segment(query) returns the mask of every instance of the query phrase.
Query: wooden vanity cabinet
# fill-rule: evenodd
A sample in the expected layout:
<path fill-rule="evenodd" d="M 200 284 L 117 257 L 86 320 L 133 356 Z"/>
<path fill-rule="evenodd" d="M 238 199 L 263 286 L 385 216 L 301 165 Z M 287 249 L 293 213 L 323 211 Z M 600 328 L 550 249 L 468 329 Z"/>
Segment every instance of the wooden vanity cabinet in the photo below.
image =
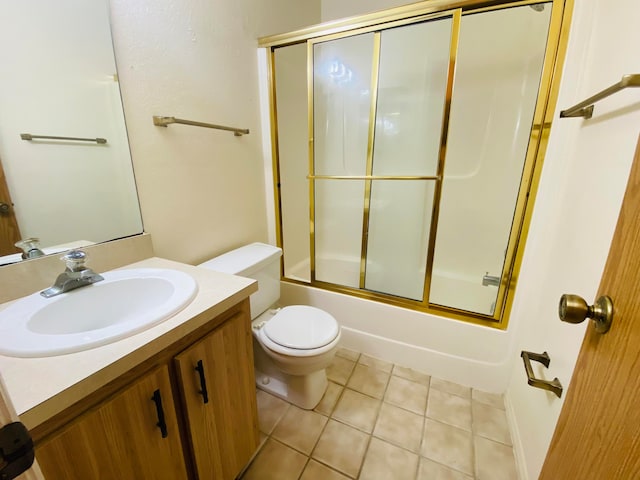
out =
<path fill-rule="evenodd" d="M 257 416 L 250 323 L 237 320 L 225 323 L 202 340 L 175 357 L 186 420 L 190 433 L 191 451 L 198 478 L 232 480 L 237 476 L 248 462 L 258 446 L 259 436 L 256 420 Z"/>
<path fill-rule="evenodd" d="M 150 359 L 132 369 L 125 379 L 117 379 L 87 399 L 63 412 L 32 432 L 36 446 L 36 457 L 47 479 L 184 479 L 188 478 L 233 480 L 250 460 L 259 444 L 251 330 L 248 299 Z M 166 436 L 159 425 L 162 414 L 166 425 Z M 161 399 L 162 413 L 154 399 L 159 395 Z M 92 405 L 86 409 L 77 405 Z"/>
<path fill-rule="evenodd" d="M 173 400 L 168 368 L 164 366 L 148 374 L 111 399 L 91 411 L 52 438 L 37 447 L 36 452 L 38 461 L 46 479 L 104 479 L 167 478 L 188 479 L 184 461 L 176 411 Z M 158 390 L 166 426 L 166 438 L 158 426 L 158 413 L 151 397 Z"/>

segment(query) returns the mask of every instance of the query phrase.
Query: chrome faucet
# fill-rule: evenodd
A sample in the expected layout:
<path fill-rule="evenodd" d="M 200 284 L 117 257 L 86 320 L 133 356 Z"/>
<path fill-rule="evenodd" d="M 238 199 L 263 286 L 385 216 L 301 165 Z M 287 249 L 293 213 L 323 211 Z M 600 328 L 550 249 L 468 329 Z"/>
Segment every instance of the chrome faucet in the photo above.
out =
<path fill-rule="evenodd" d="M 66 262 L 66 270 L 58 276 L 53 286 L 39 293 L 44 297 L 48 298 L 70 291 L 74 289 L 92 284 L 104 280 L 102 276 L 94 272 L 89 268 L 85 266 L 86 257 L 86 253 L 80 250 L 71 250 L 60 259 Z"/>
<path fill-rule="evenodd" d="M 496 276 L 492 276 L 488 274 L 490 272 L 486 272 L 482 279 L 482 285 L 485 286 L 495 286 L 499 287 L 501 282 L 501 277 Z"/>
<path fill-rule="evenodd" d="M 43 251 L 39 248 L 39 238 L 32 237 L 30 238 L 24 239 L 17 242 L 13 245 L 23 250 L 22 256 L 23 260 L 40 257 L 45 255 Z"/>

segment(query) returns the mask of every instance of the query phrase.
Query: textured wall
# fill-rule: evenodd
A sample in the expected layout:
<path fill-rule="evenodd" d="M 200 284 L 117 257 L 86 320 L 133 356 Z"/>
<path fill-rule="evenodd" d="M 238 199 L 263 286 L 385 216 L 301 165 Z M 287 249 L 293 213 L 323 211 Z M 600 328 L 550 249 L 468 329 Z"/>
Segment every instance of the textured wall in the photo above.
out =
<path fill-rule="evenodd" d="M 247 242 L 267 240 L 267 231 L 258 90 L 257 37 L 277 33 L 317 23 L 319 19 L 319 3 L 284 0 L 265 2 L 259 0 L 223 1 L 139 1 L 111 0 L 114 42 L 132 154 L 145 231 L 152 234 L 155 251 L 158 256 L 193 264 Z M 163 128 L 152 125 L 152 115 L 163 115 L 251 129 L 251 135 L 239 137 L 227 132 L 177 125 Z"/>
<path fill-rule="evenodd" d="M 322 0 L 321 13 L 322 21 L 324 22 L 346 17 L 368 13 L 413 3 L 412 1 L 400 0 L 351 0 L 347 1 L 341 0 Z"/>

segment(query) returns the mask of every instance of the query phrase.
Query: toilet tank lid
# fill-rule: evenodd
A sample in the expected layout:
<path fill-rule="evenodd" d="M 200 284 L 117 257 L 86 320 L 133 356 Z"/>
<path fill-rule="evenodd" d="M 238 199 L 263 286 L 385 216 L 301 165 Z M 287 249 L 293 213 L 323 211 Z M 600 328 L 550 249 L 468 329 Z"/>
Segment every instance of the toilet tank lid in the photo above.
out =
<path fill-rule="evenodd" d="M 282 252 L 280 248 L 267 244 L 256 242 L 228 252 L 198 265 L 219 272 L 247 276 L 261 269 L 267 264 L 277 259 L 281 256 Z"/>

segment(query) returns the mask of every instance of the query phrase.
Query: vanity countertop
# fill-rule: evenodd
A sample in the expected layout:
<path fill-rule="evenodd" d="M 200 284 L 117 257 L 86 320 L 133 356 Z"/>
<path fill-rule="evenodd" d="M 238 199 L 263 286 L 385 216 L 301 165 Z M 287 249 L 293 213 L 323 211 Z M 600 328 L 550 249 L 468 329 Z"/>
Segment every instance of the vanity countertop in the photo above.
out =
<path fill-rule="evenodd" d="M 258 288 L 254 280 L 204 269 L 155 257 L 152 257 L 121 268 L 162 268 L 179 270 L 191 275 L 198 282 L 198 293 L 192 302 L 172 317 L 149 329 L 116 342 L 76 353 L 40 358 L 17 358 L 0 355 L 0 372 L 10 398 L 21 420 L 29 430 L 36 427 L 81 399 L 125 373 L 134 366 L 149 358 L 246 298 Z M 0 311 L 12 303 L 0 304 Z"/>

